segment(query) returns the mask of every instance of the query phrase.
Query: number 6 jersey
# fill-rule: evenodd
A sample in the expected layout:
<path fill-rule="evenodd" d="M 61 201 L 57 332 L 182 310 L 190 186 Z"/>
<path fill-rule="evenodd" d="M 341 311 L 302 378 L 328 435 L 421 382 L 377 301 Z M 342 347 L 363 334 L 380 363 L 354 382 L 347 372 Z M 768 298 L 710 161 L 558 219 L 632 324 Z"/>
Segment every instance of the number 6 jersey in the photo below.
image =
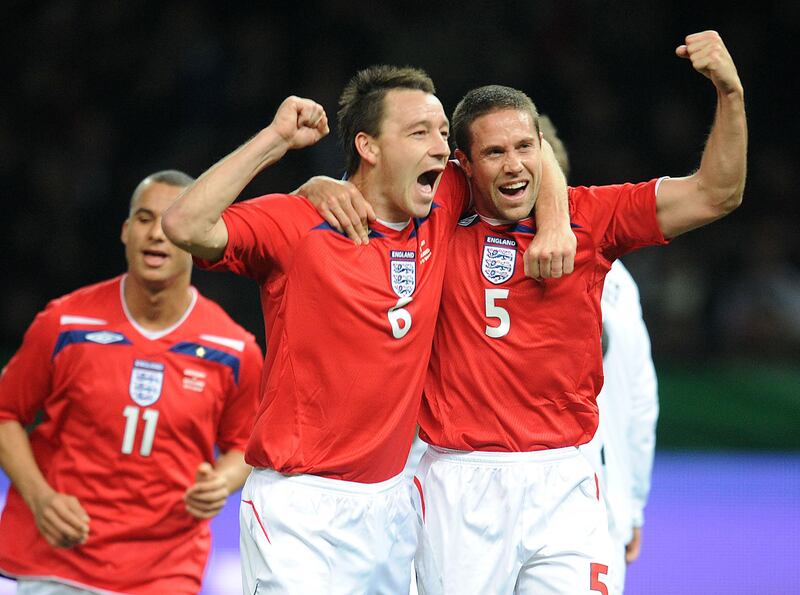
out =
<path fill-rule="evenodd" d="M 29 436 L 37 464 L 53 489 L 76 497 L 91 519 L 87 543 L 68 549 L 51 547 L 39 533 L 31 511 L 12 486 L 0 523 L 0 572 L 12 576 L 47 578 L 80 586 L 129 593 L 198 593 L 210 546 L 209 522 L 196 519 L 186 511 L 182 495 L 195 481 L 195 470 L 202 461 L 214 462 L 216 444 L 222 452 L 245 449 L 257 407 L 261 354 L 253 337 L 232 321 L 220 307 L 192 288 L 193 302 L 182 319 L 171 328 L 155 333 L 141 329 L 129 316 L 122 297 L 124 276 L 81 289 L 51 302 L 31 325 L 20 348 L 0 377 L 0 421 L 13 420 L 28 426 L 41 412 L 41 420 Z"/>

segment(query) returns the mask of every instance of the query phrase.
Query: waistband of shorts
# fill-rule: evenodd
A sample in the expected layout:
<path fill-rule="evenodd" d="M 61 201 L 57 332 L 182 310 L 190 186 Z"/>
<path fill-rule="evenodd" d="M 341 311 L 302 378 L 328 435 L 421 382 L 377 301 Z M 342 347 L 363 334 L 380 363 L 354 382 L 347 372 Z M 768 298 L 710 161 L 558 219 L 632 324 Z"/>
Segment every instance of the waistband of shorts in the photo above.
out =
<path fill-rule="evenodd" d="M 570 459 L 580 455 L 580 451 L 574 446 L 523 452 L 465 451 L 443 448 L 429 445 L 427 453 L 435 459 L 459 463 L 489 464 L 496 465 L 511 465 L 525 463 L 544 463 Z"/>
<path fill-rule="evenodd" d="M 297 485 L 302 485 L 338 493 L 352 494 L 373 495 L 386 493 L 395 489 L 403 483 L 403 473 L 382 482 L 372 483 L 363 483 L 330 478 L 309 474 L 285 474 L 269 468 L 254 468 L 252 472 L 254 478 L 260 481 L 279 482 L 286 482 Z"/>

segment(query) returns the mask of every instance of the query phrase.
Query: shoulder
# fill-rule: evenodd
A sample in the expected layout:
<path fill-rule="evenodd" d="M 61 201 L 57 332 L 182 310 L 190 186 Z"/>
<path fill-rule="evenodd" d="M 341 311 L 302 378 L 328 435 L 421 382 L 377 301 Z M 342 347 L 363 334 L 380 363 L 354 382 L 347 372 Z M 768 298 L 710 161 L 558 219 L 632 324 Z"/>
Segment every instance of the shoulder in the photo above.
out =
<path fill-rule="evenodd" d="M 211 299 L 204 296 L 198 291 L 198 298 L 196 306 L 197 319 L 202 321 L 200 332 L 214 336 L 218 335 L 222 338 L 231 338 L 231 345 L 238 351 L 243 351 L 248 347 L 257 347 L 255 336 L 233 320 L 229 314 L 221 306 Z"/>
<path fill-rule="evenodd" d="M 84 318 L 100 317 L 104 316 L 110 303 L 118 304 L 120 299 L 120 284 L 122 275 L 110 279 L 82 287 L 50 301 L 41 313 L 51 316 L 73 317 L 77 319 Z"/>
<path fill-rule="evenodd" d="M 304 216 L 312 216 L 321 219 L 312 205 L 306 198 L 300 196 L 288 194 L 269 194 L 234 203 L 226 209 L 226 213 L 246 212 L 274 217 L 284 214 L 289 217 Z"/>

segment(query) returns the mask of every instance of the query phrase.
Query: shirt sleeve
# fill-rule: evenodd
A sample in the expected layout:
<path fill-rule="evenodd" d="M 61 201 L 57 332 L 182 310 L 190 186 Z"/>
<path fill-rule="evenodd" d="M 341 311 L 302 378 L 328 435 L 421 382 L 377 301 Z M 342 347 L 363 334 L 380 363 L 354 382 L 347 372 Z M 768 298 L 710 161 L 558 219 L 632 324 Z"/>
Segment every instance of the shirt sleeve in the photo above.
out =
<path fill-rule="evenodd" d="M 221 260 L 211 261 L 195 258 L 194 263 L 201 268 L 209 270 L 223 270 L 258 280 L 265 279 L 276 267 L 283 268 L 291 254 L 292 248 L 313 225 L 323 221 L 303 197 L 278 194 L 272 194 L 233 204 L 223 212 L 222 217 L 228 232 L 228 241 Z"/>
<path fill-rule="evenodd" d="M 59 325 L 57 312 L 51 303 L 46 309 L 38 314 L 24 336 L 22 345 L 0 374 L 0 420 L 14 420 L 25 426 L 33 423 L 37 412 L 43 408 L 46 399 L 52 390 L 53 364 L 53 353 L 56 342 Z"/>
<path fill-rule="evenodd" d="M 668 244 L 668 240 L 662 234 L 656 216 L 656 189 L 658 180 L 654 179 L 647 182 L 618 184 L 617 185 L 585 187 L 576 190 L 590 194 L 589 199 L 581 202 L 581 208 L 586 210 L 593 227 L 592 232 L 598 247 L 601 252 L 610 262 L 634 250 L 647 246 Z"/>
<path fill-rule="evenodd" d="M 234 385 L 234 392 L 227 396 L 217 431 L 216 443 L 223 453 L 232 450 L 244 451 L 248 442 L 256 416 L 260 398 L 260 383 L 263 360 L 262 352 L 252 336 L 248 336 L 243 354 L 238 385 Z"/>

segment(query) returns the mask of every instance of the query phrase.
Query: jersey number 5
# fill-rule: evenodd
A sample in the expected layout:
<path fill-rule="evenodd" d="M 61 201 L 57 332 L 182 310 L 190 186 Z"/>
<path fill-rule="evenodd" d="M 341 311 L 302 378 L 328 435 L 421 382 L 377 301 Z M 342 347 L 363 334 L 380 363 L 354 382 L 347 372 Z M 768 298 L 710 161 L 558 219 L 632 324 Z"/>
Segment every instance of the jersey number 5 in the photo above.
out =
<path fill-rule="evenodd" d="M 134 442 L 137 431 L 140 409 L 141 408 L 131 405 L 125 407 L 123 415 L 126 419 L 125 427 L 121 452 L 124 454 L 132 454 Z M 142 413 L 142 418 L 144 422 L 144 430 L 142 438 L 142 442 L 139 450 L 140 456 L 149 456 L 151 453 L 159 414 L 157 410 L 151 409 L 145 409 Z"/>
<path fill-rule="evenodd" d="M 485 325 L 485 334 L 492 338 L 500 338 L 508 334 L 510 327 L 510 317 L 507 310 L 496 303 L 499 300 L 504 300 L 508 298 L 509 289 L 491 289 L 487 288 L 485 291 L 485 312 L 487 318 L 497 318 L 500 323 L 496 326 Z"/>

